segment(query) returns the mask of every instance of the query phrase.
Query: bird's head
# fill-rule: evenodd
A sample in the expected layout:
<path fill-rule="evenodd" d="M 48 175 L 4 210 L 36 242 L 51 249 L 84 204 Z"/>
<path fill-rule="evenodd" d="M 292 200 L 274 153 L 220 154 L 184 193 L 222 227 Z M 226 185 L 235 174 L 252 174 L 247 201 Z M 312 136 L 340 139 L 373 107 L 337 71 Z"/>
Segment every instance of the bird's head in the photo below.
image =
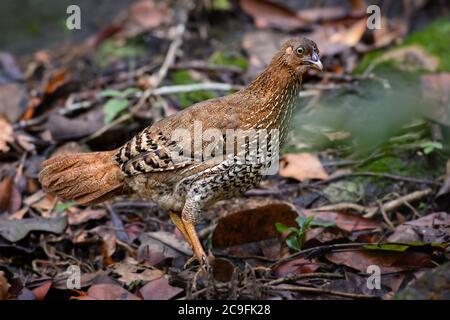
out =
<path fill-rule="evenodd" d="M 280 51 L 279 56 L 285 64 L 294 69 L 296 73 L 301 74 L 305 73 L 307 70 L 312 68 L 317 70 L 322 71 L 323 67 L 319 57 L 319 51 L 315 42 L 311 40 L 306 38 L 300 39 L 292 39 L 285 42 Z"/>

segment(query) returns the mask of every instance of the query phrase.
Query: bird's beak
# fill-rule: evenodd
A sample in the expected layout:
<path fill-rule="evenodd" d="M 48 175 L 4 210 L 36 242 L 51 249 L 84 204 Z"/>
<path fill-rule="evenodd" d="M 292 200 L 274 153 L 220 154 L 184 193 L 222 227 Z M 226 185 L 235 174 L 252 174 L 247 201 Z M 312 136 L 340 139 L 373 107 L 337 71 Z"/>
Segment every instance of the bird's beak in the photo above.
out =
<path fill-rule="evenodd" d="M 313 68 L 320 71 L 323 71 L 323 66 L 321 61 L 318 55 L 319 54 L 313 53 L 310 60 L 307 60 L 307 61 L 311 66 Z"/>
<path fill-rule="evenodd" d="M 313 68 L 318 70 L 322 72 L 323 70 L 323 66 L 321 61 L 320 60 L 319 58 L 317 61 L 311 61 L 311 64 Z"/>

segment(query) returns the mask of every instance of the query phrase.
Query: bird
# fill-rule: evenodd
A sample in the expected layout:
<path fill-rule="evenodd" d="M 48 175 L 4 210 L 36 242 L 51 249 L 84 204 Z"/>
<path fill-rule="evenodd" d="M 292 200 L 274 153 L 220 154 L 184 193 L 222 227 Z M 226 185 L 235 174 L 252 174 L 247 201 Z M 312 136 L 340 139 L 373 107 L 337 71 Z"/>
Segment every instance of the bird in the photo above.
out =
<path fill-rule="evenodd" d="M 170 218 L 192 248 L 194 257 L 206 271 L 210 266 L 211 255 L 207 256 L 195 228 L 203 213 L 216 202 L 238 196 L 259 183 L 278 154 L 280 146 L 285 142 L 293 109 L 297 105 L 303 77 L 309 69 L 323 70 L 319 50 L 315 42 L 307 38 L 287 40 L 274 56 L 268 65 L 255 79 L 242 89 L 229 95 L 200 102 L 156 122 L 143 130 L 117 149 L 107 151 L 59 155 L 43 162 L 39 177 L 43 190 L 66 200 L 74 200 L 81 205 L 99 204 L 116 196 L 134 193 L 144 199 L 155 202 L 169 213 Z M 199 135 L 205 134 L 209 128 L 214 129 L 216 144 L 211 149 L 208 139 L 195 139 Z M 266 144 L 266 157 L 248 151 L 253 147 L 263 146 L 262 139 L 270 139 Z M 238 132 L 257 132 L 238 141 L 228 133 Z M 207 148 L 211 157 L 204 157 Z"/>

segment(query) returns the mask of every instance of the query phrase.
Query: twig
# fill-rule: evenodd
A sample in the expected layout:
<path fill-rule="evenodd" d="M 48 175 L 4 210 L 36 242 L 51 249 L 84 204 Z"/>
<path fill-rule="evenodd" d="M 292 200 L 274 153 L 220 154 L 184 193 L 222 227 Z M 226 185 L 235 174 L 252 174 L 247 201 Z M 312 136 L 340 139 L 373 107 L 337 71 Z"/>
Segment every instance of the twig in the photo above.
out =
<path fill-rule="evenodd" d="M 337 211 L 352 210 L 364 215 L 362 216 L 365 218 L 371 218 L 379 212 L 382 214 L 384 219 L 390 228 L 394 230 L 394 226 L 387 216 L 387 212 L 395 210 L 409 202 L 416 201 L 428 195 L 432 192 L 432 189 L 428 188 L 427 189 L 414 192 L 398 198 L 394 200 L 381 204 L 381 202 L 376 206 L 365 207 L 354 203 L 348 203 L 346 202 L 323 206 L 316 208 L 308 209 L 313 212 L 330 211 Z"/>
<path fill-rule="evenodd" d="M 352 173 L 347 173 L 329 178 L 329 179 L 316 182 L 310 185 L 312 187 L 336 181 L 345 178 L 349 177 L 368 176 L 380 177 L 394 180 L 405 181 L 416 183 L 419 183 L 433 185 L 438 185 L 439 183 L 429 180 L 416 178 L 397 175 L 390 174 L 386 173 L 364 172 L 354 172 Z"/>
<path fill-rule="evenodd" d="M 279 284 L 301 280 L 308 279 L 316 279 L 321 278 L 330 279 L 340 279 L 344 278 L 344 276 L 340 274 L 332 273 L 307 273 L 303 274 L 293 274 L 289 276 L 273 280 L 265 284 L 267 286 L 277 285 Z"/>
<path fill-rule="evenodd" d="M 344 297 L 358 299 L 379 299 L 379 297 L 372 295 L 367 295 L 352 293 L 337 291 L 329 289 L 321 288 L 317 288 L 301 286 L 289 285 L 279 285 L 277 286 L 269 286 L 269 289 L 280 291 L 290 291 L 301 292 L 316 293 L 327 294 Z"/>
<path fill-rule="evenodd" d="M 328 211 L 340 211 L 351 210 L 355 211 L 359 213 L 363 213 L 367 212 L 367 208 L 363 206 L 353 203 L 342 202 L 342 203 L 333 204 L 331 205 L 327 205 L 316 208 L 309 209 L 309 211 L 315 212 Z"/>
<path fill-rule="evenodd" d="M 384 220 L 388 226 L 388 227 L 391 231 L 395 230 L 395 227 L 392 221 L 390 220 L 388 215 L 385 209 L 384 208 L 383 204 L 379 201 L 377 201 L 378 205 L 378 207 L 382 215 Z"/>
<path fill-rule="evenodd" d="M 158 86 L 165 77 L 169 69 L 173 64 L 175 60 L 175 56 L 178 50 L 182 43 L 183 36 L 186 28 L 187 13 L 186 11 L 183 15 L 182 21 L 176 26 L 174 39 L 170 45 L 163 63 L 157 73 L 149 77 L 149 81 L 152 85 L 144 91 L 141 95 L 139 100 L 135 106 L 131 109 L 129 113 L 121 116 L 110 123 L 104 126 L 94 133 L 83 140 L 83 142 L 93 139 L 100 136 L 107 131 L 121 123 L 126 121 L 130 119 L 142 108 L 149 97 L 153 94 L 154 88 Z"/>
<path fill-rule="evenodd" d="M 299 251 L 291 255 L 284 258 L 280 259 L 273 263 L 270 267 L 273 268 L 280 264 L 293 259 L 299 256 L 314 253 L 312 252 L 327 251 L 332 251 L 333 249 L 352 248 L 358 248 L 369 244 L 371 243 L 345 243 L 341 244 L 336 244 L 319 246 Z"/>
<path fill-rule="evenodd" d="M 426 188 L 428 189 L 416 191 L 399 198 L 396 199 L 383 204 L 382 208 L 385 212 L 389 212 L 403 206 L 405 201 L 407 202 L 411 202 L 416 201 L 422 198 L 427 196 L 432 192 L 432 188 Z M 377 210 L 368 213 L 363 216 L 365 218 L 371 218 L 379 211 Z"/>
<path fill-rule="evenodd" d="M 223 253 L 221 253 L 213 252 L 214 256 L 219 257 L 227 258 L 230 259 L 234 259 L 247 260 L 252 259 L 259 260 L 265 262 L 272 263 L 276 263 L 277 261 L 278 260 L 268 258 L 266 257 L 254 255 L 243 255 L 241 256 Z"/>
<path fill-rule="evenodd" d="M 205 83 L 199 83 L 184 85 L 163 86 L 154 90 L 154 94 L 159 95 L 164 95 L 178 93 L 192 92 L 196 91 L 207 90 L 216 90 L 221 91 L 238 90 L 243 88 L 243 86 L 224 83 L 207 82 Z"/>

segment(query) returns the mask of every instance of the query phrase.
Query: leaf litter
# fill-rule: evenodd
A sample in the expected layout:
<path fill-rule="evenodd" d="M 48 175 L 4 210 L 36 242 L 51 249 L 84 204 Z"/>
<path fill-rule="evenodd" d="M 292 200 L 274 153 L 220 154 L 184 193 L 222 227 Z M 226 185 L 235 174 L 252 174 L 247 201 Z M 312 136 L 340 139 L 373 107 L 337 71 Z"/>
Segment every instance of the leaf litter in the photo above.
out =
<path fill-rule="evenodd" d="M 410 141 L 394 152 L 385 145 L 377 145 L 373 154 L 361 159 L 349 156 L 348 149 L 355 139 L 355 133 L 343 128 L 322 128 L 322 139 L 311 147 L 305 134 L 300 143 L 292 139 L 280 165 L 279 173 L 263 181 L 261 185 L 238 198 L 223 202 L 208 210 L 198 228 L 203 242 L 216 258 L 211 274 L 197 274 L 198 265 L 186 264 L 193 252 L 169 221 L 168 213 L 151 203 L 124 196 L 102 206 L 81 207 L 75 203 L 64 203 L 42 192 L 37 180 L 40 163 L 54 154 L 116 148 L 149 124 L 196 101 L 197 95 L 152 95 L 140 110 L 135 109 L 140 94 L 149 87 L 151 78 L 161 65 L 174 32 L 176 4 L 138 0 L 84 43 L 50 51 L 38 51 L 21 60 L 0 53 L 0 287 L 0 299 L 30 299 L 45 300 L 60 294 L 60 299 L 111 300 L 173 299 L 184 298 L 252 299 L 265 298 L 298 299 L 339 297 L 344 298 L 391 298 L 408 285 L 416 275 L 438 276 L 427 272 L 448 260 L 448 169 L 422 177 L 399 166 L 390 171 L 380 171 L 373 162 L 392 152 L 397 159 L 421 157 L 435 166 L 449 160 L 445 138 L 449 123 L 445 106 L 448 101 L 447 72 L 436 73 L 442 63 L 419 45 L 395 48 L 395 40 L 405 36 L 410 22 L 406 13 L 400 12 L 395 24 L 383 20 L 383 30 L 368 31 L 357 0 L 351 9 L 336 7 L 290 7 L 282 2 L 260 1 L 238 1 L 235 6 L 225 6 L 225 12 L 238 9 L 241 15 L 223 15 L 235 25 L 244 27 L 226 51 L 227 38 L 218 34 L 219 40 L 203 46 L 204 33 L 189 28 L 174 65 L 169 66 L 169 76 L 180 69 L 195 76 L 184 85 L 223 81 L 240 87 L 264 68 L 283 41 L 292 37 L 308 36 L 318 43 L 326 70 L 325 74 L 310 73 L 304 82 L 306 112 L 314 113 L 322 97 L 352 97 L 365 94 L 364 87 L 368 82 L 387 91 L 386 79 L 373 71 L 390 62 L 403 72 L 417 72 L 423 65 L 429 73 L 420 75 L 417 92 L 430 102 L 427 117 L 433 119 L 433 134 L 419 125 L 417 132 L 427 132 L 427 144 Z M 373 264 L 381 267 L 383 290 L 375 293 L 366 288 L 367 268 Z M 378 55 L 363 75 L 354 73 L 363 55 L 390 46 L 394 48 Z M 81 289 L 69 290 L 66 284 L 70 264 L 81 269 Z M 222 64 L 192 64 L 213 57 L 240 56 L 246 61 L 218 60 Z M 177 77 L 167 76 L 159 86 L 171 87 Z M 212 33 L 221 29 L 218 21 L 207 25 Z M 418 288 L 405 291 L 428 290 L 417 280 Z M 214 9 L 206 8 L 206 14 L 215 15 Z M 312 131 L 321 131 L 311 123 Z"/>

